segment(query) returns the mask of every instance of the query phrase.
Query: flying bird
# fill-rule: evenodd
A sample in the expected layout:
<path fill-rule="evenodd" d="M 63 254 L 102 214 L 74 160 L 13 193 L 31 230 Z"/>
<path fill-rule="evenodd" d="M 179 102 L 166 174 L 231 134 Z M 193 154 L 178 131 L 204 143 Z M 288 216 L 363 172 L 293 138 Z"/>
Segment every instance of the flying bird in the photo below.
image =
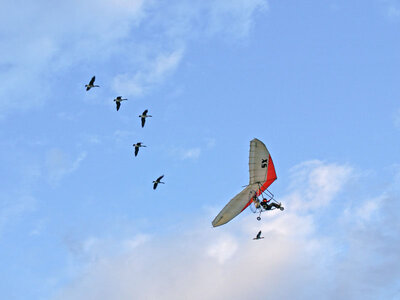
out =
<path fill-rule="evenodd" d="M 139 148 L 142 147 L 147 147 L 141 143 L 143 142 L 139 142 L 135 144 L 132 145 L 135 147 L 135 157 L 136 157 L 139 151 Z"/>
<path fill-rule="evenodd" d="M 152 182 L 154 183 L 153 187 L 154 191 L 157 187 L 159 183 L 164 184 L 164 182 L 161 182 L 161 179 L 165 176 L 163 175 L 162 175 L 159 177 L 154 181 Z"/>
<path fill-rule="evenodd" d="M 147 109 L 140 115 L 138 116 L 141 118 L 141 122 L 142 128 L 144 127 L 145 123 L 147 117 L 152 117 L 151 115 L 147 115 L 148 111 Z"/>
<path fill-rule="evenodd" d="M 90 84 L 86 84 L 85 86 L 86 88 L 86 91 L 88 91 L 92 88 L 95 87 L 99 87 L 99 85 L 94 85 L 95 80 L 95 76 L 93 76 L 89 83 Z"/>
<path fill-rule="evenodd" d="M 125 98 L 120 97 L 122 96 L 117 96 L 113 101 L 117 102 L 116 103 L 116 107 L 117 111 L 118 111 L 121 105 L 121 102 L 125 100 L 129 100 Z"/>
<path fill-rule="evenodd" d="M 260 230 L 255 238 L 252 239 L 255 240 L 263 239 L 265 237 L 261 237 L 261 235 L 262 231 Z"/>

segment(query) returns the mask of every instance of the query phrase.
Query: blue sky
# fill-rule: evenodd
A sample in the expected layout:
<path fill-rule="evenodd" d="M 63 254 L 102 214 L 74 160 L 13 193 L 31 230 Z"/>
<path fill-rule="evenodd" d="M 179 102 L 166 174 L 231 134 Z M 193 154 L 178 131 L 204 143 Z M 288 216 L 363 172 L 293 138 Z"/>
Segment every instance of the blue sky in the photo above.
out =
<path fill-rule="evenodd" d="M 257 0 L 172 1 L 118 0 L 20 3 L 4 0 L 0 14 L 0 177 L 0 291 L 3 299 L 246 299 L 374 298 L 395 299 L 400 295 L 399 219 L 400 149 L 400 0 L 290 2 Z M 275 162 L 278 178 L 271 188 L 277 199 L 285 204 L 285 211 L 265 214 L 260 223 L 249 210 L 221 228 L 211 228 L 211 221 L 219 211 L 248 181 L 248 144 L 255 136 L 266 144 Z M 138 116 L 145 108 L 153 116 L 142 130 Z M 84 86 L 94 74 L 100 87 L 86 92 Z M 165 173 L 165 184 L 152 191 L 152 180 Z M 118 94 L 128 98 L 117 113 L 113 100 Z M 140 141 L 147 145 L 134 157 L 132 144 Z M 261 228 L 266 239 L 256 243 L 250 240 Z"/>

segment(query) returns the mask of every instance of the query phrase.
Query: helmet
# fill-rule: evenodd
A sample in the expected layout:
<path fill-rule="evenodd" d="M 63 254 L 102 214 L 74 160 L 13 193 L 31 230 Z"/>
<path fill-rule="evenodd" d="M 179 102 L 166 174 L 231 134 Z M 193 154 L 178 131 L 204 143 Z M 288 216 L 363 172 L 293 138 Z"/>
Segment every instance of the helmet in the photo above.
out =
<path fill-rule="evenodd" d="M 264 202 L 267 202 L 267 199 L 265 198 L 264 197 L 262 201 Z"/>

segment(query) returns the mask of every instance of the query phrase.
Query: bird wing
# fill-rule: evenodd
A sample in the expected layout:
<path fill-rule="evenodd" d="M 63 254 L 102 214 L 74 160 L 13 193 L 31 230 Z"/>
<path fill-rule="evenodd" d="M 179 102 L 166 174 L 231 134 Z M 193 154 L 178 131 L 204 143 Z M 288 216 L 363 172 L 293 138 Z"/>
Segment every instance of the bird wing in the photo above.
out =
<path fill-rule="evenodd" d="M 141 122 L 142 128 L 143 128 L 145 124 L 145 118 L 143 117 L 141 118 Z"/>
<path fill-rule="evenodd" d="M 118 111 L 121 105 L 121 103 L 120 102 L 116 102 L 116 107 L 117 111 Z"/>
<path fill-rule="evenodd" d="M 260 230 L 257 235 L 256 238 L 259 239 L 261 235 L 262 231 Z"/>
<path fill-rule="evenodd" d="M 90 81 L 89 85 L 93 85 L 95 80 L 95 76 L 94 75 Z"/>
<path fill-rule="evenodd" d="M 139 147 L 135 147 L 135 155 L 136 157 L 139 151 Z"/>
<path fill-rule="evenodd" d="M 143 113 L 142 115 L 146 115 L 148 112 L 147 108 Z"/>
<path fill-rule="evenodd" d="M 87 86 L 86 89 L 86 91 L 89 91 L 91 87 L 89 86 Z"/>
<path fill-rule="evenodd" d="M 160 182 L 160 181 L 164 176 L 165 175 L 161 175 L 156 181 Z"/>
<path fill-rule="evenodd" d="M 157 187 L 158 183 L 159 182 L 155 182 L 153 186 L 154 191 Z"/>

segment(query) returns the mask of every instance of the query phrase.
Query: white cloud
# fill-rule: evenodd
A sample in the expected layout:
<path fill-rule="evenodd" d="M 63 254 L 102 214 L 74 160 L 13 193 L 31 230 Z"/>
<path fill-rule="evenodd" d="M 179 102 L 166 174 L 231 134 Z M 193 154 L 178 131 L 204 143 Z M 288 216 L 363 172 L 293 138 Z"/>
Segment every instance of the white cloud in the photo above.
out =
<path fill-rule="evenodd" d="M 268 2 L 263 0 L 222 0 L 216 2 L 209 6 L 210 22 L 209 29 L 210 33 L 214 34 L 220 32 L 228 32 L 232 35 L 239 37 L 244 37 L 248 34 L 253 24 L 253 16 L 256 11 L 268 10 Z M 230 26 L 225 26 L 230 23 Z"/>
<path fill-rule="evenodd" d="M 384 197 L 382 196 L 380 197 L 365 201 L 362 205 L 356 209 L 355 213 L 356 215 L 356 219 L 362 222 L 369 221 L 376 212 L 378 212 L 381 205 L 381 203 L 384 199 Z"/>
<path fill-rule="evenodd" d="M 206 252 L 210 257 L 214 258 L 221 264 L 225 263 L 228 260 L 235 254 L 238 248 L 238 244 L 236 240 L 232 236 L 226 235 L 220 240 L 215 243 L 211 244 L 206 250 Z"/>
<path fill-rule="evenodd" d="M 214 138 L 207 138 L 206 141 L 206 147 L 207 149 L 211 149 L 215 147 L 216 143 L 216 139 Z"/>
<path fill-rule="evenodd" d="M 46 156 L 46 167 L 49 180 L 51 184 L 57 184 L 65 176 L 74 172 L 79 168 L 82 161 L 86 158 L 87 154 L 86 152 L 81 152 L 74 160 L 66 153 L 60 149 L 54 148 L 49 151 Z"/>
<path fill-rule="evenodd" d="M 113 87 L 115 91 L 119 91 L 121 94 L 129 96 L 141 96 L 149 89 L 153 86 L 163 81 L 167 75 L 173 72 L 179 64 L 183 55 L 183 49 L 178 49 L 170 53 L 163 53 L 158 55 L 153 62 L 146 63 L 143 70 L 139 71 L 134 74 L 122 74 L 118 75 L 114 78 Z"/>
<path fill-rule="evenodd" d="M 350 166 L 313 161 L 298 165 L 293 170 L 293 181 L 290 194 L 284 198 L 286 208 L 285 212 L 275 211 L 264 215 L 263 222 L 256 221 L 254 214 L 243 215 L 222 227 L 210 228 L 211 215 L 199 225 L 189 224 L 190 230 L 173 236 L 158 237 L 148 240 L 122 255 L 113 256 L 107 255 L 90 266 L 75 282 L 61 290 L 53 299 L 161 299 L 264 299 L 270 297 L 276 299 L 361 299 L 367 295 L 371 298 L 393 298 L 398 293 L 396 282 L 400 275 L 400 238 L 397 233 L 400 228 L 399 197 L 379 196 L 375 199 L 354 201 L 356 207 L 349 207 L 340 213 L 339 217 L 331 220 L 332 224 L 326 225 L 318 221 L 321 215 L 319 210 L 297 210 L 295 206 L 297 192 L 305 190 L 316 191 L 318 196 L 324 199 L 320 205 L 326 204 L 326 199 L 334 198 L 347 186 L 343 184 L 351 173 Z M 251 239 L 261 228 L 266 239 L 257 241 Z M 296 179 L 296 174 L 302 174 L 307 180 L 303 182 Z M 332 180 L 338 185 L 338 189 L 331 189 Z M 333 180 L 338 175 L 344 175 Z"/>
<path fill-rule="evenodd" d="M 169 150 L 170 155 L 177 159 L 182 160 L 197 160 L 200 156 L 202 152 L 202 148 L 200 147 L 187 148 L 183 147 L 174 147 Z"/>
<path fill-rule="evenodd" d="M 141 234 L 137 234 L 136 236 L 119 240 L 111 238 L 105 238 L 89 237 L 83 240 L 77 240 L 70 236 L 65 236 L 64 241 L 73 257 L 81 261 L 84 260 L 90 264 L 99 260 L 100 259 L 113 256 L 119 256 L 124 255 L 133 251 L 139 246 L 149 241 L 151 241 L 151 237 L 149 235 Z"/>
<path fill-rule="evenodd" d="M 37 236 L 41 235 L 42 232 L 46 224 L 45 220 L 41 219 L 41 220 L 36 221 L 33 227 L 29 233 L 30 236 Z"/>
<path fill-rule="evenodd" d="M 199 157 L 201 153 L 201 149 L 199 148 L 191 148 L 193 149 L 184 150 L 182 153 L 182 159 L 195 159 L 199 158 Z"/>
<path fill-rule="evenodd" d="M 389 6 L 388 13 L 389 17 L 393 17 L 395 18 L 400 17 L 400 8 L 392 6 L 390 8 Z"/>
<path fill-rule="evenodd" d="M 168 5 L 162 7 L 165 14 L 156 17 L 156 21 L 164 29 L 167 36 L 174 40 L 192 40 L 200 38 L 217 36 L 224 39 L 228 38 L 239 39 L 244 38 L 249 32 L 253 24 L 256 13 L 267 11 L 269 7 L 267 0 L 217 0 L 213 1 L 194 0 L 190 1 L 180 1 L 168 2 Z"/>
<path fill-rule="evenodd" d="M 382 4 L 385 16 L 388 18 L 392 20 L 395 20 L 399 18 L 400 16 L 400 1 L 396 0 L 380 0 L 380 1 Z"/>
<path fill-rule="evenodd" d="M 294 190 L 290 197 L 293 201 L 292 205 L 298 209 L 306 210 L 311 209 L 318 209 L 328 205 L 331 201 L 348 181 L 351 177 L 353 171 L 351 167 L 343 165 L 331 164 L 326 164 L 318 160 L 314 160 L 305 162 L 296 166 L 291 170 L 292 186 Z M 299 190 L 298 189 L 299 185 L 305 187 Z"/>
<path fill-rule="evenodd" d="M 195 160 L 199 158 L 203 151 L 207 151 L 210 150 L 215 147 L 216 141 L 214 138 L 208 138 L 203 140 L 203 144 L 200 146 L 190 148 L 180 147 L 175 147 L 171 149 L 169 151 L 171 155 L 178 158 L 178 159 L 185 160 L 190 159 Z"/>
<path fill-rule="evenodd" d="M 389 18 L 399 18 L 400 16 L 400 7 L 394 5 L 390 5 L 392 6 L 389 6 L 387 10 L 387 14 Z"/>

